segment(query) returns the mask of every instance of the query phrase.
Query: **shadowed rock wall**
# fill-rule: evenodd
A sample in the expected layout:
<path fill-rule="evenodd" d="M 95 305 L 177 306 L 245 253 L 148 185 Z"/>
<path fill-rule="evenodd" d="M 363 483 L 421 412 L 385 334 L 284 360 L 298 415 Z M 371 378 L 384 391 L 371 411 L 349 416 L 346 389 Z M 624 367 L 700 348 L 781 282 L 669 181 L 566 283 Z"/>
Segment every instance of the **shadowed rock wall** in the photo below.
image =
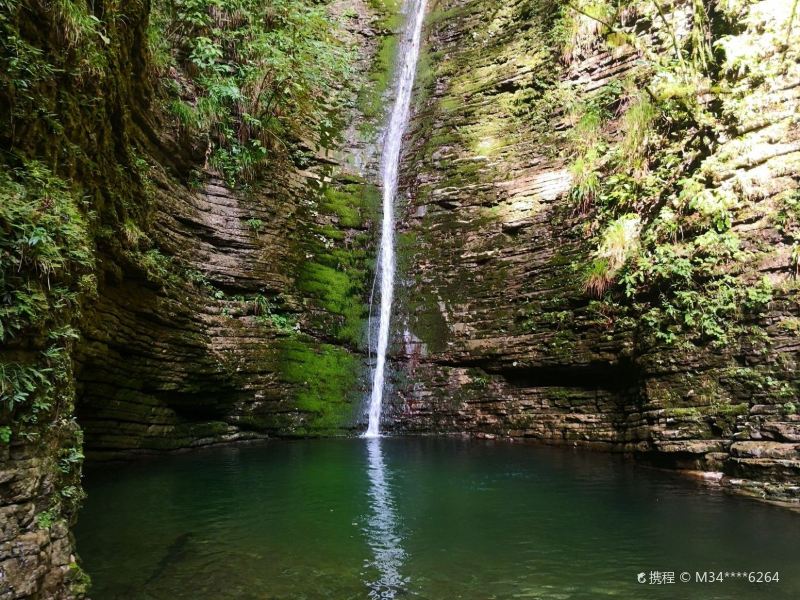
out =
<path fill-rule="evenodd" d="M 391 61 L 392 37 L 384 25 L 396 16 L 378 13 L 360 0 L 348 0 L 328 7 L 343 26 L 339 33 L 358 49 L 350 85 L 330 92 L 346 95 L 347 114 L 333 115 L 338 131 L 328 132 L 329 142 L 305 141 L 303 162 L 281 161 L 248 190 L 233 189 L 208 167 L 162 107 L 146 39 L 150 3 L 93 4 L 94 17 L 77 41 L 67 38 L 74 24 L 60 8 L 36 1 L 3 5 L 0 24 L 13 32 L 16 47 L 3 43 L 3 65 L 19 64 L 17 53 L 24 50 L 37 59 L 25 68 L 53 74 L 27 83 L 31 92 L 21 89 L 10 67 L 0 92 L 3 120 L 1 158 L 22 184 L 2 188 L 3 200 L 25 191 L 31 197 L 13 201 L 52 211 L 53 202 L 32 183 L 31 172 L 65 195 L 64 221 L 80 218 L 79 242 L 88 249 L 83 270 L 67 267 L 45 276 L 40 268 L 14 264 L 12 275 L 3 254 L 3 285 L 18 272 L 45 298 L 43 314 L 6 338 L 0 350 L 3 371 L 0 434 L 10 436 L 0 446 L 0 599 L 82 597 L 88 582 L 79 567 L 69 529 L 81 500 L 80 471 L 83 454 L 102 459 L 223 442 L 272 436 L 343 435 L 357 427 L 365 384 L 365 323 L 371 271 L 377 194 L 373 179 L 375 147 Z M 3 295 L 0 314 L 6 334 L 16 307 Z M 55 300 L 56 285 L 64 297 Z"/>

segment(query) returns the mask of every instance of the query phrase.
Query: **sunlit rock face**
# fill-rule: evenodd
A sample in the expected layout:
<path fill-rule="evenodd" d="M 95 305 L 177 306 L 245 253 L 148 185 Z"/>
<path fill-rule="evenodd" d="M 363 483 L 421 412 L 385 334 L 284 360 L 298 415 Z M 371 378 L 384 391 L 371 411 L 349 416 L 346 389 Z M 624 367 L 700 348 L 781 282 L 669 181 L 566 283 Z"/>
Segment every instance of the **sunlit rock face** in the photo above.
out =
<path fill-rule="evenodd" d="M 613 43 L 612 36 L 580 37 L 599 25 L 580 18 L 567 52 L 558 32 L 563 7 L 554 2 L 443 1 L 430 15 L 426 52 L 418 82 L 416 111 L 405 160 L 405 215 L 399 236 L 401 280 L 394 362 L 397 370 L 392 425 L 397 431 L 442 431 L 520 437 L 633 452 L 654 464 L 723 474 L 722 483 L 758 496 L 779 500 L 800 498 L 800 418 L 797 414 L 798 307 L 792 237 L 783 224 L 785 200 L 797 192 L 800 143 L 797 121 L 797 45 L 783 58 L 787 19 L 774 2 L 757 2 L 739 15 L 736 28 L 725 26 L 725 15 L 711 14 L 712 43 L 731 48 L 727 56 L 717 54 L 713 83 L 732 92 L 714 112 L 727 123 L 683 166 L 681 177 L 698 177 L 705 190 L 694 197 L 733 198 L 724 229 L 746 255 L 720 264 L 739 290 L 755 289 L 766 277 L 773 295 L 759 310 L 737 314 L 738 329 L 719 344 L 676 327 L 674 340 L 653 337 L 620 280 L 624 265 L 655 225 L 676 204 L 677 177 L 660 201 L 635 201 L 616 223 L 620 242 L 604 241 L 599 207 L 576 201 L 576 164 L 583 141 L 573 106 L 634 82 L 649 52 L 670 52 L 671 38 L 659 17 L 643 9 L 621 18 L 629 43 Z M 625 135 L 632 91 L 626 91 L 603 123 L 600 162 Z M 598 258 L 613 266 L 610 287 L 599 297 L 586 288 L 585 266 Z M 692 8 L 680 2 L 668 17 L 681 44 L 691 30 Z M 759 48 L 753 60 L 743 62 L 743 48 Z M 635 300 L 658 309 L 659 295 Z M 694 298 L 709 298 L 715 293 L 708 284 Z M 616 171 L 636 177 L 634 164 Z M 598 182 L 612 193 L 614 183 Z"/>

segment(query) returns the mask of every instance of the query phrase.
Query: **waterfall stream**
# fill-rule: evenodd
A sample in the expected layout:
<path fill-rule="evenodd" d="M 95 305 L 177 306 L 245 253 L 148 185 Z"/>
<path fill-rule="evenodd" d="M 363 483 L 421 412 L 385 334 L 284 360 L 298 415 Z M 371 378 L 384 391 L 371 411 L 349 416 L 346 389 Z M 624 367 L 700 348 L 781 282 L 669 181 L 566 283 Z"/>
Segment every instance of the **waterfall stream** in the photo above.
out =
<path fill-rule="evenodd" d="M 380 176 L 382 188 L 382 223 L 378 267 L 380 307 L 375 365 L 370 399 L 366 437 L 375 437 L 379 435 L 385 376 L 385 361 L 388 344 L 395 276 L 394 206 L 398 183 L 398 174 L 402 140 L 409 118 L 411 98 L 419 53 L 422 27 L 426 6 L 426 0 L 407 0 L 407 19 L 397 57 L 396 94 L 386 132 L 381 159 Z"/>

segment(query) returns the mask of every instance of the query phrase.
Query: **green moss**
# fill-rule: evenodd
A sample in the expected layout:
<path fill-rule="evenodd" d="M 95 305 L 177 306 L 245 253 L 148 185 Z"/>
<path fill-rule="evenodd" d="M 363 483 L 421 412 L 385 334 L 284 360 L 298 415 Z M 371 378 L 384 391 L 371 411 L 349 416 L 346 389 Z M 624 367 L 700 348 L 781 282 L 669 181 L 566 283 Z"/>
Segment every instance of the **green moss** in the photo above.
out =
<path fill-rule="evenodd" d="M 280 373 L 283 379 L 296 387 L 294 407 L 299 411 L 305 413 L 293 433 L 301 435 L 316 435 L 340 433 L 352 425 L 354 414 L 354 406 L 358 406 L 353 383 L 358 379 L 361 366 L 359 358 L 341 347 L 302 340 L 286 340 L 281 343 Z"/>
<path fill-rule="evenodd" d="M 449 326 L 436 300 L 429 296 L 423 295 L 404 303 L 410 313 L 409 322 L 411 331 L 423 341 L 430 352 L 440 352 L 446 349 L 446 344 L 449 337 Z"/>
<path fill-rule="evenodd" d="M 397 290 L 398 297 L 397 305 L 402 307 L 402 312 L 408 316 L 410 330 L 423 341 L 430 352 L 440 352 L 446 348 L 446 342 L 449 336 L 449 327 L 436 298 L 427 293 L 424 286 L 414 284 L 408 287 L 404 286 Z M 422 236 L 415 232 L 402 232 L 397 235 L 396 242 L 397 265 L 399 273 L 407 273 L 413 278 L 416 274 L 408 272 L 412 265 L 416 263 L 418 253 L 428 253 Z"/>
<path fill-rule="evenodd" d="M 574 390 L 564 387 L 553 387 L 551 388 L 547 388 L 545 394 L 548 399 L 558 404 L 567 404 L 571 405 L 574 400 L 576 395 Z"/>
<path fill-rule="evenodd" d="M 685 419 L 696 419 L 701 417 L 702 413 L 699 408 L 693 407 L 680 407 L 678 408 L 670 408 L 665 410 L 665 414 L 676 418 Z"/>
<path fill-rule="evenodd" d="M 344 250 L 337 250 L 322 258 L 334 262 L 336 266 L 309 261 L 303 264 L 298 284 L 300 290 L 309 294 L 318 300 L 322 308 L 340 317 L 334 333 L 337 337 L 357 344 L 361 339 L 365 312 L 365 306 L 363 298 L 365 292 L 364 271 L 360 271 L 352 264 L 355 253 Z"/>
<path fill-rule="evenodd" d="M 416 231 L 403 231 L 397 233 L 395 237 L 397 267 L 399 272 L 406 272 L 415 264 L 415 255 L 420 251 L 421 235 Z"/>
<path fill-rule="evenodd" d="M 745 403 L 735 404 L 726 404 L 715 404 L 710 407 L 709 413 L 715 415 L 723 415 L 732 416 L 747 415 L 749 412 L 749 404 Z"/>
<path fill-rule="evenodd" d="M 363 228 L 367 218 L 372 215 L 375 206 L 379 205 L 380 199 L 378 187 L 360 179 L 326 187 L 323 192 L 323 197 L 320 202 L 320 209 L 330 214 L 336 215 L 339 228 Z"/>
<path fill-rule="evenodd" d="M 377 134 L 384 118 L 386 107 L 385 97 L 391 85 L 399 42 L 397 35 L 402 24 L 401 4 L 396 0 L 370 0 L 370 6 L 378 15 L 377 28 L 386 33 L 378 38 L 378 47 L 375 59 L 368 74 L 366 84 L 361 86 L 358 92 L 357 105 L 359 110 L 364 118 L 360 126 L 362 134 L 368 139 L 373 139 Z"/>
<path fill-rule="evenodd" d="M 83 597 L 87 595 L 91 586 L 91 577 L 83 570 L 79 564 L 75 562 L 71 562 L 68 566 L 68 579 L 70 583 L 70 588 L 75 597 Z"/>
<path fill-rule="evenodd" d="M 322 329 L 333 338 L 351 346 L 360 346 L 363 342 L 366 318 L 366 308 L 373 240 L 367 225 L 376 214 L 379 197 L 378 189 L 358 175 L 329 173 L 332 182 L 319 189 L 311 189 L 319 215 L 311 224 L 313 234 L 302 240 L 297 253 L 305 258 L 297 264 L 297 288 L 311 299 L 313 306 L 321 310 L 312 312 L 309 324 L 312 329 Z"/>

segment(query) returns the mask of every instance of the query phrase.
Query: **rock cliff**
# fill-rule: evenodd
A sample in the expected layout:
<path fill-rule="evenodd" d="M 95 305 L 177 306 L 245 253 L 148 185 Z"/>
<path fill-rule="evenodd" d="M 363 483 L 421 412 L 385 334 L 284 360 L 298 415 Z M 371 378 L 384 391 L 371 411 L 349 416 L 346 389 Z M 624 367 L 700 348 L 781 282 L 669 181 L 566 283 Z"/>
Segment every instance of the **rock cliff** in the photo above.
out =
<path fill-rule="evenodd" d="M 797 283 L 800 231 L 797 32 L 787 2 L 564 3 L 553 0 L 440 0 L 431 7 L 404 162 L 399 225 L 400 278 L 392 353 L 392 391 L 386 424 L 396 431 L 461 433 L 522 438 L 630 452 L 654 465 L 709 472 L 730 487 L 767 499 L 797 501 L 800 496 L 800 417 L 797 413 L 800 324 Z M 376 149 L 395 46 L 396 6 L 341 0 L 326 7 L 353 54 L 351 78 L 328 92 L 342 99 L 318 135 L 292 142 L 292 153 L 271 164 L 248 186 L 236 185 L 174 114 L 193 102 L 188 72 L 159 67 L 154 53 L 153 3 L 0 1 L 2 36 L 0 158 L 0 340 L 0 599 L 82 597 L 87 583 L 73 552 L 69 529 L 81 500 L 80 467 L 83 457 L 108 458 L 267 436 L 348 434 L 357 430 L 368 379 L 365 334 L 374 256 L 378 196 L 375 184 Z"/>
<path fill-rule="evenodd" d="M 80 469 L 83 457 L 103 459 L 269 436 L 343 435 L 357 427 L 365 384 L 365 323 L 374 245 L 376 139 L 391 61 L 393 9 L 356 0 L 330 4 L 326 9 L 351 57 L 351 79 L 326 92 L 339 110 L 321 135 L 295 141 L 292 156 L 277 160 L 249 186 L 234 185 L 209 160 L 170 111 L 168 94 L 187 74 L 154 67 L 150 2 L 87 7 L 74 3 L 7 2 L 0 4 L 3 45 L 2 200 L 2 379 L 0 497 L 0 598 L 63 598 L 83 595 L 87 581 L 74 554 L 69 529 L 81 500 Z"/>
<path fill-rule="evenodd" d="M 799 310 L 796 279 L 798 166 L 800 157 L 798 45 L 789 41 L 789 3 L 769 1 L 709 7 L 680 2 L 664 7 L 665 15 L 637 3 L 620 12 L 583 14 L 556 2 L 439 2 L 429 21 L 427 68 L 420 74 L 417 110 L 406 156 L 404 186 L 408 204 L 402 226 L 403 280 L 396 332 L 394 428 L 403 431 L 445 431 L 526 438 L 630 452 L 654 465 L 711 472 L 727 485 L 763 498 L 797 501 L 800 493 L 800 416 L 796 415 Z M 682 77 L 680 68 L 664 65 L 676 45 L 689 57 L 693 30 L 703 25 L 710 54 L 705 74 Z"/>

